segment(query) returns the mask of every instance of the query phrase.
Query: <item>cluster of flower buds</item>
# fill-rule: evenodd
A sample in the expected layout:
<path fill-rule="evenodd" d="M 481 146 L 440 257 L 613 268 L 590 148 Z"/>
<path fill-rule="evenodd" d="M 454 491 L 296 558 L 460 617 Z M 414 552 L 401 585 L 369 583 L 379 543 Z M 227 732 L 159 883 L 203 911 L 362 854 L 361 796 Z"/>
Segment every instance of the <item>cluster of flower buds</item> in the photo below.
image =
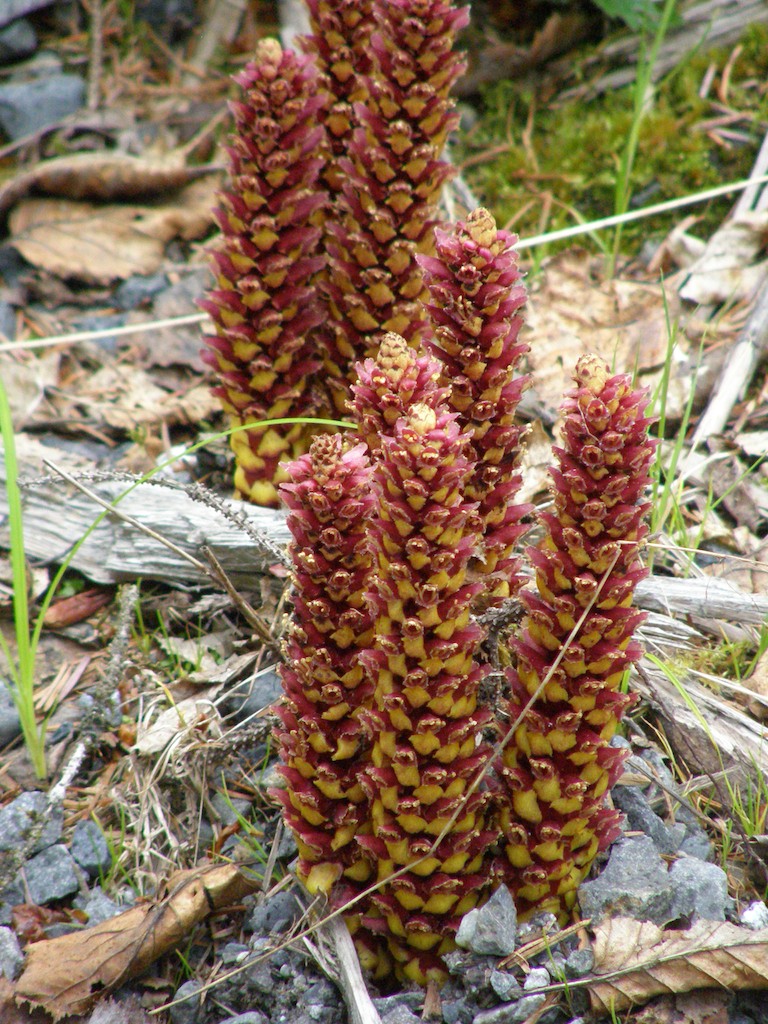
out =
<path fill-rule="evenodd" d="M 222 233 L 211 257 L 216 286 L 200 304 L 212 318 L 216 333 L 206 337 L 205 359 L 216 370 L 219 382 L 215 390 L 237 431 L 230 437 L 236 460 L 235 488 L 242 497 L 262 505 L 278 505 L 279 464 L 305 452 L 310 431 L 304 425 L 258 425 L 265 420 L 316 415 L 324 410 L 312 382 L 323 361 L 311 334 L 324 318 L 323 306 L 314 286 L 314 278 L 325 262 L 320 250 L 321 229 L 315 223 L 327 199 L 318 182 L 325 143 L 324 108 L 327 101 L 318 85 L 318 74 L 311 59 L 282 50 L 276 39 L 260 42 L 254 59 L 237 78 L 243 98 L 231 104 L 236 126 L 229 148 L 231 190 L 222 192 L 215 215 Z"/>
<path fill-rule="evenodd" d="M 428 308 L 435 332 L 425 345 L 442 363 L 444 380 L 450 383 L 451 403 L 465 429 L 471 433 L 474 468 L 465 497 L 479 502 L 484 534 L 484 551 L 473 567 L 485 578 L 484 604 L 496 603 L 515 594 L 522 584 L 515 546 L 526 527 L 521 520 L 532 511 L 532 506 L 513 502 L 522 480 L 518 468 L 523 430 L 515 421 L 516 408 L 531 378 L 518 373 L 518 365 L 529 347 L 518 340 L 526 294 L 517 260 L 516 237 L 498 228 L 490 212 L 480 207 L 449 231 L 435 230 L 436 256 L 419 256 L 429 293 Z"/>
<path fill-rule="evenodd" d="M 374 0 L 373 13 L 378 27 L 371 40 L 372 66 L 366 101 L 354 107 L 362 126 L 354 131 L 347 158 L 339 162 L 345 177 L 342 205 L 348 214 L 332 226 L 333 237 L 329 244 L 330 270 L 328 287 L 331 315 L 338 336 L 332 347 L 351 381 L 355 361 L 375 354 L 382 332 L 394 331 L 416 346 L 427 325 L 422 274 L 415 257 L 417 251 L 432 251 L 437 202 L 442 185 L 453 174 L 451 166 L 441 158 L 447 136 L 458 121 L 448 92 L 464 66 L 452 47 L 457 33 L 468 21 L 466 9 L 456 9 L 446 0 Z"/>
<path fill-rule="evenodd" d="M 605 806 L 605 794 L 621 773 L 625 752 L 609 745 L 620 718 L 634 698 L 621 690 L 626 670 L 642 653 L 631 637 L 645 616 L 631 606 L 635 586 L 647 573 L 640 560 L 648 504 L 644 500 L 655 443 L 648 438 L 647 392 L 634 388 L 628 374 L 611 375 L 600 359 L 587 355 L 578 361 L 574 388 L 563 401 L 563 448 L 555 448 L 557 467 L 552 470 L 554 509 L 540 515 L 546 533 L 542 545 L 527 552 L 536 573 L 537 593 L 521 594 L 527 611 L 520 638 L 511 645 L 517 665 L 509 674 L 510 696 L 505 712 L 511 730 L 499 764 L 499 824 L 507 846 L 497 872 L 515 895 L 519 912 L 529 908 L 551 910 L 562 917 L 575 903 L 576 891 L 596 857 L 618 834 L 619 815 Z"/>
<path fill-rule="evenodd" d="M 372 649 L 360 654 L 374 684 L 373 708 L 363 716 L 372 737 L 371 763 L 360 776 L 370 804 L 372 831 L 358 840 L 376 865 L 378 888 L 370 897 L 375 913 L 362 917 L 362 927 L 383 935 L 398 974 L 420 982 L 445 977 L 441 956 L 452 948 L 459 917 L 477 904 L 487 883 L 482 862 L 493 836 L 485 830 L 486 796 L 476 785 L 489 755 L 477 737 L 489 714 L 478 708 L 478 687 L 484 671 L 475 658 L 483 633 L 470 619 L 470 604 L 481 584 L 468 583 L 467 566 L 481 538 L 475 503 L 465 501 L 464 493 L 472 468 L 466 456 L 468 440 L 445 403 L 417 402 L 395 422 L 392 436 L 381 436 L 381 454 L 375 465 L 378 496 L 377 515 L 369 526 L 374 560 L 368 598 L 375 622 Z"/>
<path fill-rule="evenodd" d="M 280 724 L 277 735 L 287 788 L 275 791 L 299 846 L 298 875 L 311 892 L 332 893 L 342 903 L 367 879 L 372 870 L 356 839 L 369 830 L 367 801 L 358 776 L 370 746 L 361 727 L 360 714 L 372 704 L 373 684 L 361 665 L 361 652 L 369 650 L 373 641 L 372 621 L 365 600 L 371 561 L 365 534 L 374 509 L 370 464 L 362 444 L 349 447 L 340 435 L 318 435 L 307 454 L 289 466 L 292 482 L 280 488 L 290 510 L 288 522 L 293 538 L 291 552 L 294 569 L 294 618 L 285 647 L 285 660 L 281 670 L 285 699 L 276 709 Z"/>

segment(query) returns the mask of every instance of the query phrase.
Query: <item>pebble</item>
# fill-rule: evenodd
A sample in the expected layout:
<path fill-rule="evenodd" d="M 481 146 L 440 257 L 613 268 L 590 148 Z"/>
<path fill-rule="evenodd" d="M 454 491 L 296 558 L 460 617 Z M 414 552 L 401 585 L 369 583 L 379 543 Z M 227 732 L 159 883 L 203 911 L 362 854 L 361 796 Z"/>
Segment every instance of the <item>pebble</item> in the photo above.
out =
<path fill-rule="evenodd" d="M 482 1011 L 475 1016 L 473 1024 L 521 1024 L 538 1011 L 546 1000 L 546 994 L 542 994 L 526 996 L 514 1003 L 510 1003 L 491 1009 Z"/>
<path fill-rule="evenodd" d="M 380 1016 L 384 1017 L 388 1013 L 395 1008 L 400 1006 L 404 1006 L 412 1011 L 416 1011 L 422 1008 L 424 1000 L 423 992 L 417 991 L 399 992 L 393 995 L 376 998 L 372 1000 Z"/>
<path fill-rule="evenodd" d="M 0 66 L 4 66 L 23 59 L 34 53 L 37 47 L 37 37 L 35 31 L 30 22 L 22 18 L 20 18 L 0 30 Z"/>
<path fill-rule="evenodd" d="M 42 823 L 42 830 L 37 840 L 27 851 L 28 855 L 34 854 L 57 842 L 62 835 L 63 823 L 63 811 L 61 807 L 51 808 L 44 793 L 37 791 L 26 791 L 0 810 L 0 851 L 16 850 L 24 846 L 31 829 Z"/>
<path fill-rule="evenodd" d="M 742 925 L 753 930 L 760 930 L 768 928 L 768 907 L 763 901 L 753 901 L 742 910 L 739 916 L 739 920 Z"/>
<path fill-rule="evenodd" d="M 257 904 L 247 916 L 243 927 L 254 932 L 268 934 L 274 932 L 280 933 L 286 931 L 303 912 L 304 908 L 295 891 L 291 890 L 278 893 L 261 903 Z"/>
<path fill-rule="evenodd" d="M 274 668 L 268 668 L 232 688 L 227 698 L 228 704 L 242 719 L 257 715 L 271 705 L 280 697 L 282 690 L 280 678 Z"/>
<path fill-rule="evenodd" d="M 547 987 L 550 983 L 550 975 L 547 969 L 542 967 L 531 969 L 523 985 L 523 991 L 529 992 Z"/>
<path fill-rule="evenodd" d="M 19 735 L 21 731 L 19 715 L 10 690 L 5 683 L 0 681 L 0 747 L 4 747 Z M 0 318 L 0 331 L 3 332 L 3 326 Z M 2 312 L 2 303 L 0 303 L 0 317 Z"/>
<path fill-rule="evenodd" d="M 498 997 L 504 1001 L 507 1002 L 520 998 L 523 994 L 523 990 L 516 978 L 513 975 L 503 971 L 493 970 L 490 976 L 490 985 Z"/>
<path fill-rule="evenodd" d="M 457 945 L 470 950 L 479 955 L 505 956 L 515 951 L 517 934 L 517 919 L 515 906 L 508 888 L 502 884 L 494 893 L 486 904 L 481 909 L 474 909 L 462 918 L 456 938 Z"/>
<path fill-rule="evenodd" d="M 596 922 L 610 916 L 626 916 L 641 920 L 648 920 L 661 926 L 675 919 L 674 894 L 666 867 L 649 836 L 622 839 L 613 846 L 607 866 L 596 879 L 583 883 L 579 888 L 579 900 L 582 916 L 591 918 Z"/>
<path fill-rule="evenodd" d="M 728 904 L 727 877 L 724 871 L 717 865 L 686 857 L 678 860 L 670 867 L 669 880 L 674 892 L 673 913 L 676 918 L 697 919 L 724 921 L 726 909 Z"/>
<path fill-rule="evenodd" d="M 382 1017 L 382 1024 L 422 1024 L 421 1018 L 417 1016 L 406 1006 L 397 1006 Z"/>
<path fill-rule="evenodd" d="M 85 897 L 81 896 L 77 897 L 74 902 L 75 906 L 83 911 L 88 917 L 88 927 L 99 924 L 121 913 L 124 908 L 104 893 L 98 884 Z"/>
<path fill-rule="evenodd" d="M 201 1003 L 200 990 L 202 986 L 198 980 L 191 979 L 179 986 L 174 997 L 174 1002 L 169 1011 L 172 1024 L 197 1024 L 200 1017 Z"/>
<path fill-rule="evenodd" d="M 125 322 L 125 314 L 93 314 L 79 318 L 73 321 L 72 326 L 73 331 L 86 332 L 102 331 L 124 326 Z M 108 335 L 89 339 L 89 343 L 103 351 L 114 355 L 123 340 L 120 335 Z"/>
<path fill-rule="evenodd" d="M 620 786 L 615 786 L 612 794 L 615 804 L 626 816 L 627 824 L 631 830 L 641 831 L 652 839 L 659 853 L 666 854 L 673 854 L 677 849 L 678 845 L 673 834 L 659 816 L 652 810 L 647 798 L 640 788 L 633 786 Z"/>
<path fill-rule="evenodd" d="M 80 891 L 80 877 L 77 866 L 66 846 L 57 844 L 45 849 L 27 861 L 24 867 L 24 874 L 31 903 L 45 905 L 55 900 L 62 899 Z"/>
<path fill-rule="evenodd" d="M 156 295 L 168 287 L 168 277 L 163 273 L 148 275 L 136 275 L 122 282 L 116 290 L 113 296 L 114 304 L 121 310 L 126 311 L 149 305 Z"/>
<path fill-rule="evenodd" d="M 79 820 L 75 827 L 70 845 L 70 852 L 77 863 L 92 878 L 105 874 L 111 867 L 112 859 L 109 847 L 103 834 L 96 822 L 90 819 Z"/>
<path fill-rule="evenodd" d="M 594 954 L 591 948 L 585 946 L 585 948 L 573 950 L 567 957 L 565 963 L 565 972 L 568 978 L 580 978 L 590 973 L 594 966 Z"/>
<path fill-rule="evenodd" d="M 0 86 L 0 126 L 12 142 L 56 123 L 80 109 L 85 102 L 86 90 L 85 81 L 75 74 L 56 73 L 24 82 L 13 82 Z"/>
<path fill-rule="evenodd" d="M 20 972 L 24 958 L 19 944 L 15 934 L 10 928 L 0 926 L 0 975 L 11 981 L 15 979 Z"/>
<path fill-rule="evenodd" d="M 51 5 L 55 0 L 4 0 L 0 8 L 0 27 L 4 26 L 10 22 L 41 9 Z"/>
<path fill-rule="evenodd" d="M 259 1011 L 251 1010 L 242 1014 L 228 1017 L 220 1023 L 222 1024 L 269 1024 L 268 1018 Z"/>

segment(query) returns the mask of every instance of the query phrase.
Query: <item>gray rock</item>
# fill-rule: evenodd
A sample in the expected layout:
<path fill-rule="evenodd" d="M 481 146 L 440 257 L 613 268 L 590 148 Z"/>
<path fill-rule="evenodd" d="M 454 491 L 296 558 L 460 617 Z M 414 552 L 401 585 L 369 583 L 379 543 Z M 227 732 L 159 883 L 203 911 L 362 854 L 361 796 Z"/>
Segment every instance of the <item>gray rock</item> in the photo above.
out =
<path fill-rule="evenodd" d="M 72 326 L 74 330 L 86 332 L 105 331 L 124 326 L 126 319 L 124 313 L 112 314 L 93 314 L 78 318 L 74 320 Z M 89 343 L 102 350 L 111 353 L 115 353 L 121 344 L 121 336 L 108 334 L 101 337 L 91 339 Z"/>
<path fill-rule="evenodd" d="M 95 886 L 86 897 L 79 897 L 75 899 L 74 903 L 77 908 L 82 910 L 88 917 L 88 926 L 94 926 L 112 918 L 122 912 L 123 908 L 104 893 L 100 886 Z"/>
<path fill-rule="evenodd" d="M 200 990 L 202 986 L 199 981 L 192 979 L 183 983 L 177 990 L 174 998 L 174 1002 L 169 1011 L 172 1024 L 196 1024 L 200 1017 L 201 1005 L 201 999 Z"/>
<path fill-rule="evenodd" d="M 0 893 L 0 925 L 10 924 L 12 919 L 12 909 L 25 901 L 25 895 L 23 886 L 18 878 L 6 886 Z M 3 859 L 0 855 L 0 863 Z"/>
<path fill-rule="evenodd" d="M 0 746 L 4 747 L 17 737 L 21 731 L 20 718 L 10 690 L 5 682 L 0 681 Z M 11 324 L 3 323 L 3 307 L 13 310 L 8 303 L 0 302 L 0 330 L 9 340 L 13 340 L 13 334 L 15 334 L 15 314 Z M 2 834 L 0 834 L 0 849 L 2 849 Z"/>
<path fill-rule="evenodd" d="M 413 1011 L 420 1010 L 423 1005 L 424 999 L 423 992 L 417 991 L 411 992 L 399 992 L 391 996 L 374 998 L 373 1002 L 379 1014 L 383 1017 L 393 1009 L 400 1006 L 404 1006 Z"/>
<path fill-rule="evenodd" d="M 667 869 L 650 837 L 643 836 L 622 839 L 613 846 L 608 864 L 596 879 L 582 884 L 579 888 L 579 899 L 582 915 L 598 921 L 608 916 L 627 916 L 640 920 L 649 920 L 661 926 L 675 919 L 677 915 L 674 906 L 674 893 Z"/>
<path fill-rule="evenodd" d="M 80 109 L 85 102 L 86 88 L 84 81 L 78 76 L 70 74 L 52 74 L 29 82 L 11 83 L 0 86 L 0 126 L 11 141 L 27 136 L 59 121 Z"/>
<path fill-rule="evenodd" d="M 390 1010 L 382 1019 L 382 1024 L 422 1024 L 421 1018 L 415 1015 L 408 1007 L 402 1006 L 398 1006 Z"/>
<path fill-rule="evenodd" d="M 37 37 L 35 31 L 30 22 L 25 19 L 18 19 L 0 30 L 0 66 L 9 64 L 27 57 L 34 53 L 37 47 Z"/>
<path fill-rule="evenodd" d="M 507 1002 L 520 998 L 523 993 L 522 987 L 514 976 L 506 972 L 493 970 L 490 976 L 490 984 L 493 990 L 500 999 Z"/>
<path fill-rule="evenodd" d="M 221 951 L 220 956 L 222 963 L 227 966 L 233 966 L 244 961 L 250 954 L 251 950 L 247 945 L 235 942 L 230 942 L 225 945 Z"/>
<path fill-rule="evenodd" d="M 148 305 L 157 294 L 168 287 L 168 280 L 165 274 L 158 273 L 151 275 L 136 275 L 122 282 L 115 292 L 113 297 L 115 305 L 120 309 L 124 311 L 135 309 L 141 306 Z"/>
<path fill-rule="evenodd" d="M 30 266 L 26 260 L 20 255 L 16 249 L 9 245 L 0 245 L 0 277 L 5 285 L 11 288 L 18 284 L 21 277 L 29 270 Z"/>
<path fill-rule="evenodd" d="M 464 999 L 443 999 L 442 1005 L 443 1020 L 444 1024 L 472 1024 L 474 1017 L 474 1011 L 471 1010 Z"/>
<path fill-rule="evenodd" d="M 60 899 L 78 892 L 80 887 L 80 877 L 74 860 L 66 847 L 62 845 L 54 845 L 43 850 L 26 863 L 23 870 L 31 901 L 39 905 L 44 905 L 54 900 Z"/>
<path fill-rule="evenodd" d="M 509 1003 L 493 1009 L 481 1011 L 474 1018 L 473 1024 L 522 1024 L 544 1004 L 547 995 L 543 994 L 526 996 L 514 1003 Z"/>
<path fill-rule="evenodd" d="M 472 910 L 462 918 L 456 938 L 457 944 L 479 955 L 505 956 L 513 952 L 516 947 L 517 929 L 516 909 L 510 893 L 506 886 L 502 885 L 494 893 L 490 899 L 482 908 Z"/>
<path fill-rule="evenodd" d="M 523 985 L 523 991 L 529 992 L 547 987 L 551 980 L 548 969 L 541 967 L 531 969 Z"/>
<path fill-rule="evenodd" d="M 46 848 L 57 842 L 61 836 L 63 825 L 63 811 L 61 807 L 50 808 L 46 795 L 38 791 L 29 791 L 22 794 L 9 804 L 0 809 L 0 852 L 8 850 L 17 850 L 24 846 L 32 831 L 42 827 L 37 839 L 26 852 L 28 856 Z"/>
<path fill-rule="evenodd" d="M 227 701 L 240 718 L 246 718 L 258 714 L 275 702 L 280 696 L 282 692 L 282 685 L 279 677 L 274 668 L 268 668 L 254 676 L 243 681 L 233 688 Z"/>
<path fill-rule="evenodd" d="M 245 799 L 235 798 L 231 798 L 220 792 L 216 792 L 211 799 L 211 803 L 219 815 L 220 823 L 225 826 L 229 826 L 235 824 L 239 817 L 247 817 L 252 807 L 252 802 Z"/>
<path fill-rule="evenodd" d="M 698 859 L 685 857 L 678 860 L 673 864 L 669 872 L 669 877 L 674 892 L 673 911 L 675 918 L 702 919 L 716 921 L 724 921 L 728 897 L 727 888 L 727 877 L 724 871 L 716 865 L 704 862 Z"/>
<path fill-rule="evenodd" d="M 626 816 L 628 825 L 630 829 L 643 832 L 653 840 L 658 851 L 663 854 L 673 854 L 677 848 L 675 838 L 663 821 L 651 808 L 645 795 L 637 786 L 616 786 L 612 792 L 614 803 Z"/>
<path fill-rule="evenodd" d="M 10 928 L 0 926 L 0 975 L 12 981 L 16 978 L 21 969 L 24 957 L 15 934 Z"/>
<path fill-rule="evenodd" d="M 763 901 L 753 901 L 742 910 L 739 916 L 739 920 L 742 925 L 753 930 L 760 930 L 768 928 L 768 907 Z"/>
<path fill-rule="evenodd" d="M 594 954 L 591 948 L 585 947 L 586 948 L 573 950 L 567 957 L 565 963 L 565 972 L 568 978 L 580 978 L 590 973 L 594 966 Z"/>
<path fill-rule="evenodd" d="M 714 845 L 705 830 L 696 823 L 684 825 L 685 833 L 679 844 L 678 853 L 699 859 L 703 861 L 712 861 L 714 854 Z"/>
<path fill-rule="evenodd" d="M 7 25 L 15 20 L 52 4 L 55 0 L 4 0 L 0 6 L 0 27 Z"/>
<path fill-rule="evenodd" d="M 87 873 L 92 878 L 101 876 L 110 869 L 112 861 L 110 850 L 105 838 L 97 823 L 89 818 L 78 822 L 75 827 L 70 847 L 70 851 L 74 859 Z"/>
<path fill-rule="evenodd" d="M 276 894 L 264 902 L 255 906 L 245 921 L 244 926 L 254 932 L 258 932 L 267 934 L 273 932 L 285 932 L 303 912 L 304 908 L 294 891 L 283 891 Z"/>
<path fill-rule="evenodd" d="M 258 1010 L 251 1010 L 239 1015 L 229 1017 L 222 1021 L 221 1024 L 269 1024 L 268 1018 Z"/>

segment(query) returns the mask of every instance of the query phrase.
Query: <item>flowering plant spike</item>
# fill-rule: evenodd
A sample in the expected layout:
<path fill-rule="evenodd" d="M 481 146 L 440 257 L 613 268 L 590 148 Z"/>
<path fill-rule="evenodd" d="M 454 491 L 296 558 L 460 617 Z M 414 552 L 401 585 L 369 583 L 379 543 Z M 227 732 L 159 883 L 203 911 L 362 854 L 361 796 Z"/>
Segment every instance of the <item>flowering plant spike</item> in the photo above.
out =
<path fill-rule="evenodd" d="M 280 489 L 290 511 L 287 521 L 293 537 L 291 552 L 294 568 L 294 619 L 285 646 L 285 659 L 281 672 L 286 700 L 275 709 L 281 725 L 276 730 L 287 788 L 275 791 L 299 847 L 298 875 L 311 892 L 331 893 L 342 902 L 372 871 L 355 840 L 369 829 L 365 795 L 358 776 L 370 746 L 359 722 L 362 711 L 371 705 L 373 685 L 361 666 L 361 655 L 373 642 L 372 620 L 364 601 L 371 561 L 366 541 L 367 525 L 373 510 L 371 470 L 363 445 L 348 446 L 339 435 L 320 435 L 312 442 L 309 453 L 290 465 L 291 482 Z"/>
<path fill-rule="evenodd" d="M 621 716 L 635 698 L 621 690 L 625 671 L 642 653 L 631 637 L 645 616 L 631 607 L 635 585 L 648 574 L 638 557 L 647 528 L 643 520 L 649 506 L 644 500 L 654 446 L 648 435 L 647 391 L 634 388 L 628 374 L 612 375 L 596 356 L 583 356 L 577 363 L 574 388 L 563 402 L 563 447 L 555 449 L 558 465 L 552 471 L 554 509 L 540 515 L 546 534 L 540 547 L 527 550 L 536 574 L 537 593 L 522 592 L 526 613 L 521 637 L 512 644 L 517 667 L 509 672 L 510 695 L 505 713 L 510 723 L 516 723 L 497 768 L 500 781 L 499 824 L 506 843 L 505 857 L 499 861 L 499 875 L 514 894 L 519 908 L 550 909 L 562 917 L 575 903 L 576 890 L 595 858 L 618 834 L 619 815 L 603 805 L 606 792 L 620 775 L 625 753 L 609 745 Z"/>
<path fill-rule="evenodd" d="M 275 39 L 261 41 L 254 59 L 236 79 L 243 91 L 242 99 L 231 103 L 236 129 L 229 146 L 231 190 L 222 192 L 215 215 L 221 230 L 220 241 L 210 256 L 217 285 L 200 304 L 212 318 L 216 333 L 207 337 L 203 358 L 216 370 L 220 384 L 214 389 L 235 427 L 246 426 L 230 436 L 236 459 L 235 488 L 240 495 L 261 505 L 277 505 L 278 464 L 305 452 L 309 438 L 305 425 L 257 426 L 258 421 L 317 414 L 319 401 L 311 382 L 322 361 L 310 333 L 323 320 L 323 308 L 312 281 L 325 262 L 319 247 L 321 229 L 314 223 L 327 199 L 318 184 L 325 138 L 322 115 L 327 100 L 318 88 L 318 74 L 310 58 L 283 51 Z"/>
<path fill-rule="evenodd" d="M 363 715 L 373 740 L 370 764 L 360 778 L 370 801 L 372 832 L 358 840 L 376 863 L 380 887 L 370 898 L 379 916 L 363 917 L 362 926 L 383 932 L 399 974 L 421 982 L 445 976 L 440 954 L 451 949 L 459 917 L 477 904 L 487 880 L 482 871 L 484 854 L 493 837 L 484 827 L 486 794 L 468 789 L 487 761 L 488 753 L 478 742 L 478 732 L 490 715 L 478 707 L 478 687 L 485 670 L 474 660 L 483 632 L 470 618 L 470 603 L 480 585 L 467 582 L 467 566 L 479 540 L 480 525 L 474 505 L 462 497 L 472 468 L 465 454 L 469 442 L 444 404 L 434 405 L 415 403 L 394 425 L 394 436 L 381 437 L 382 452 L 375 469 L 379 495 L 378 515 L 370 525 L 373 559 L 368 598 L 374 617 L 374 644 L 361 656 L 374 683 L 373 710 Z"/>
<path fill-rule="evenodd" d="M 443 380 L 450 383 L 451 402 L 463 427 L 471 432 L 474 470 L 465 492 L 468 499 L 478 501 L 484 532 L 484 554 L 473 567 L 486 578 L 483 604 L 495 603 L 517 592 L 523 582 L 514 548 L 526 527 L 521 521 L 534 507 L 513 502 L 522 480 L 518 468 L 523 430 L 514 419 L 522 393 L 530 385 L 530 376 L 518 374 L 518 367 L 529 346 L 518 339 L 526 295 L 517 261 L 516 236 L 498 229 L 490 212 L 480 207 L 449 231 L 435 230 L 436 256 L 418 256 L 428 288 L 428 308 L 435 332 L 424 344 L 443 364 Z"/>

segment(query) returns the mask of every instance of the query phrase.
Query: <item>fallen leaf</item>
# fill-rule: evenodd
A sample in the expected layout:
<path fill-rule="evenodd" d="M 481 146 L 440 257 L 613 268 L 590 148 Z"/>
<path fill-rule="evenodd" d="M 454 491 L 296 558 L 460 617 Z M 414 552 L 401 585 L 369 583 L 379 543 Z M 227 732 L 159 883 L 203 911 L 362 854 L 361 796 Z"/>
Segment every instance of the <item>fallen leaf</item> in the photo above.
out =
<path fill-rule="evenodd" d="M 151 274 L 160 267 L 166 244 L 174 238 L 193 239 L 204 236 L 213 226 L 212 209 L 215 202 L 217 179 L 212 175 L 180 190 L 171 202 L 148 205 L 118 204 L 95 204 L 65 199 L 26 199 L 13 209 L 9 221 L 11 236 L 9 242 L 33 265 L 66 279 L 75 278 L 89 283 L 104 284 L 138 274 Z"/>
<path fill-rule="evenodd" d="M 41 162 L 9 180 L 0 189 L 0 216 L 20 200 L 34 192 L 76 200 L 132 200 L 144 198 L 154 198 L 160 193 L 177 190 L 191 181 L 219 170 L 211 166 L 187 166 L 183 154 L 175 151 L 159 158 L 139 157 L 118 153 L 78 153 Z"/>
<path fill-rule="evenodd" d="M 710 239 L 700 257 L 687 268 L 687 278 L 680 290 L 681 297 L 698 305 L 718 305 L 726 301 L 731 302 L 750 297 L 765 279 L 768 263 L 754 263 L 755 259 L 763 250 L 768 239 L 768 210 L 746 212 L 736 219 L 726 221 Z"/>
<path fill-rule="evenodd" d="M 755 931 L 725 922 L 699 921 L 686 931 L 662 929 L 650 922 L 641 922 L 624 917 L 607 920 L 594 929 L 595 977 L 589 988 L 593 1009 L 597 1011 L 618 1011 L 642 1004 L 660 994 L 691 992 L 700 989 L 724 989 L 730 992 L 746 989 L 768 989 L 768 930 Z"/>
<path fill-rule="evenodd" d="M 17 429 L 23 429 L 44 397 L 46 387 L 57 384 L 61 353 L 51 350 L 38 354 L 12 352 L 0 353 L 0 373 L 7 393 L 14 425 Z"/>
<path fill-rule="evenodd" d="M 171 707 L 164 710 L 148 725 L 140 724 L 135 745 L 135 749 L 142 755 L 152 755 L 160 753 L 172 742 L 202 729 L 207 733 L 211 731 L 220 733 L 218 712 L 210 700 L 198 697 L 190 697 L 177 702 Z"/>
<path fill-rule="evenodd" d="M 44 624 L 48 629 L 61 629 L 82 621 L 88 618 L 109 603 L 112 599 L 112 595 L 109 591 L 92 588 L 65 598 L 59 599 L 50 604 L 45 613 Z"/>
<path fill-rule="evenodd" d="M 168 881 L 168 894 L 155 901 L 137 906 L 92 928 L 32 944 L 28 948 L 25 968 L 14 988 L 16 1002 L 43 1008 L 58 1021 L 70 1014 L 85 1014 L 101 999 L 126 981 L 142 973 L 154 960 L 188 939 L 191 929 L 213 912 L 231 905 L 254 891 L 260 883 L 232 865 L 198 868 L 177 874 Z"/>

